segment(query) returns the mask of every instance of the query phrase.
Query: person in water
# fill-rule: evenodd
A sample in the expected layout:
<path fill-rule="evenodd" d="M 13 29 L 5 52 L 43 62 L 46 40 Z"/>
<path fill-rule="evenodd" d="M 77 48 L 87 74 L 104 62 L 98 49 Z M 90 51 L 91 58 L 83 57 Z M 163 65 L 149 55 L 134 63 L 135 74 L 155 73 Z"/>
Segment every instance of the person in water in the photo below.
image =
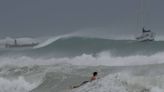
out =
<path fill-rule="evenodd" d="M 91 77 L 90 81 L 96 80 L 97 78 L 98 73 L 97 72 L 93 72 L 93 76 Z"/>
<path fill-rule="evenodd" d="M 80 84 L 81 85 L 73 86 L 73 88 L 77 88 L 89 82 L 91 82 L 97 79 L 98 72 L 97 74 L 97 72 L 93 72 L 93 74 L 89 81 L 85 81 Z"/>

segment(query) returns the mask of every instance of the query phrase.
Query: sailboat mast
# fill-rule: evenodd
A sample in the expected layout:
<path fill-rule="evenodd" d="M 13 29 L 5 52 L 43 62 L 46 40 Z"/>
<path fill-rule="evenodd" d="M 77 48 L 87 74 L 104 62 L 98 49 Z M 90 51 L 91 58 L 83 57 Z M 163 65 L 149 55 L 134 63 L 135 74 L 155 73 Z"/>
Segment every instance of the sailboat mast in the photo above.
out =
<path fill-rule="evenodd" d="M 150 14 L 147 13 L 151 11 L 147 11 L 149 10 L 149 6 L 151 5 L 147 4 L 148 2 L 148 0 L 140 0 L 140 4 L 139 2 L 140 6 L 139 4 L 140 8 L 139 17 L 138 19 L 140 19 L 136 21 L 138 21 L 138 25 L 140 28 L 141 30 L 142 28 L 142 34 L 139 36 L 135 38 L 139 41 L 154 41 L 155 39 L 155 35 L 150 29 L 150 26 L 148 21 L 150 21 L 148 17 L 149 16 L 150 18 Z M 144 26 L 149 27 L 149 29 L 145 28 L 146 27 Z"/>
<path fill-rule="evenodd" d="M 144 26 L 145 28 L 145 19 L 144 21 L 145 16 L 144 11 L 145 11 L 144 7 L 145 3 L 144 5 L 145 1 L 143 0 L 139 0 L 138 4 L 138 8 L 137 11 L 138 9 L 137 20 L 137 31 L 141 30 Z"/>
<path fill-rule="evenodd" d="M 145 0 L 140 0 L 140 10 L 141 8 L 140 12 L 141 11 L 140 15 L 141 21 L 140 19 L 141 23 L 141 27 L 145 27 Z"/>
<path fill-rule="evenodd" d="M 141 24 L 140 24 L 142 28 L 145 27 L 147 27 L 149 29 L 151 27 L 150 24 L 150 1 L 148 0 L 140 0 L 140 10 L 141 8 L 140 13 L 141 11 L 140 16 L 140 20 Z"/>

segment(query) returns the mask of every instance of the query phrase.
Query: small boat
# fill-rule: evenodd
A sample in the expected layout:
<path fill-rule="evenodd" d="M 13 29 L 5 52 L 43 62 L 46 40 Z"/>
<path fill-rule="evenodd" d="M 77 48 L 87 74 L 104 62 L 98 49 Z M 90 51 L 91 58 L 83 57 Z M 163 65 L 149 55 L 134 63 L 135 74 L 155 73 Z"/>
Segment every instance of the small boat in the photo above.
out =
<path fill-rule="evenodd" d="M 29 47 L 33 47 L 39 44 L 40 43 L 32 43 L 22 44 L 18 44 L 16 39 L 15 41 L 14 39 L 14 44 L 6 44 L 5 47 L 8 48 L 23 48 L 27 47 L 25 48 Z"/>

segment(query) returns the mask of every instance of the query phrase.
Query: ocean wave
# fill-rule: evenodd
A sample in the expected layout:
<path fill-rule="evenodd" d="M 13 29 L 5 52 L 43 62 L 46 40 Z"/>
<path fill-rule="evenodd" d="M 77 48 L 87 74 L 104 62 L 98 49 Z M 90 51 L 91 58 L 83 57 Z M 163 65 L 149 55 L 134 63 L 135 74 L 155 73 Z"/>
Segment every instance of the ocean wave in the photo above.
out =
<path fill-rule="evenodd" d="M 52 57 L 46 58 L 48 57 L 40 57 L 38 58 L 26 56 L 6 57 L 0 57 L 0 66 L 11 65 L 21 66 L 38 65 L 48 65 L 63 64 L 63 63 L 75 65 L 95 66 L 103 65 L 108 66 L 125 66 L 138 65 L 155 64 L 160 64 L 164 63 L 163 58 L 164 53 L 163 52 L 154 54 L 149 56 L 140 55 L 136 55 L 123 57 L 118 56 L 116 57 L 111 55 L 111 53 L 107 52 L 102 52 L 95 55 L 91 54 L 83 54 L 79 56 L 71 57 L 62 57 L 58 58 Z"/>
<path fill-rule="evenodd" d="M 89 83 L 79 88 L 75 89 L 69 92 L 163 92 L 164 90 L 164 86 L 163 82 L 160 81 L 163 80 L 164 80 L 164 77 L 163 77 L 160 79 L 159 79 L 155 77 L 151 77 L 147 78 L 143 76 L 143 77 L 132 76 L 121 74 L 117 73 L 119 74 L 112 74 L 111 76 L 111 74 L 101 79 L 91 83 Z M 156 81 L 155 83 L 153 82 Z"/>
<path fill-rule="evenodd" d="M 131 56 L 138 55 L 149 56 L 160 52 L 164 52 L 164 43 L 163 41 L 145 42 L 139 42 L 131 40 L 115 40 L 99 38 L 78 37 L 77 37 L 70 35 L 64 35 L 62 36 L 55 37 L 51 39 L 50 39 L 47 41 L 40 44 L 32 49 L 19 49 L 21 48 L 0 49 L 1 52 L 0 53 L 1 56 L 10 56 L 23 55 L 37 57 L 46 57 L 44 56 L 51 57 L 73 57 L 81 55 L 85 53 L 86 54 L 94 54 L 94 55 L 101 52 L 106 51 L 110 52 L 112 56 Z"/>
<path fill-rule="evenodd" d="M 4 76 L 19 76 L 32 74 L 39 73 L 44 71 L 44 68 L 38 65 L 29 66 L 31 65 L 27 66 L 18 66 L 11 64 L 10 65 L 8 64 L 5 65 L 0 67 L 0 74 Z"/>
<path fill-rule="evenodd" d="M 8 80 L 10 79 L 2 78 L 1 76 L 0 81 L 0 92 L 28 92 L 34 88 L 37 87 L 37 84 L 33 83 L 30 83 L 26 81 L 23 77 L 19 77 L 18 79 Z"/>
<path fill-rule="evenodd" d="M 18 90 L 16 90 L 11 87 L 11 90 L 7 90 L 7 88 L 1 90 L 6 90 L 0 92 L 8 92 L 12 91 L 13 92 L 28 92 L 30 89 L 30 92 L 81 92 L 163 92 L 164 88 L 164 77 L 163 66 L 164 64 L 145 65 L 135 66 L 129 66 L 125 65 L 125 66 L 109 66 L 105 63 L 103 64 L 107 66 L 100 66 L 102 62 L 101 63 L 96 65 L 92 64 L 86 64 L 87 60 L 84 64 L 88 65 L 83 67 L 82 63 L 78 63 L 78 64 L 75 62 L 79 61 L 80 57 L 76 57 L 79 58 L 74 61 L 70 61 L 70 58 L 69 60 L 73 65 L 63 63 L 59 63 L 54 65 L 51 63 L 50 65 L 46 66 L 41 65 L 36 68 L 30 66 L 29 65 L 27 70 L 30 69 L 34 69 L 34 71 L 42 70 L 43 69 L 39 67 L 44 67 L 45 71 L 41 71 L 42 75 L 40 76 L 44 76 L 39 84 L 40 85 L 35 85 L 35 87 L 28 89 L 28 85 L 27 87 L 25 86 L 26 90 L 22 88 L 22 85 L 16 85 L 18 86 Z M 79 88 L 71 90 L 70 86 L 78 84 L 85 80 L 89 79 L 89 76 L 91 72 L 96 70 L 99 71 L 100 79 L 94 82 L 90 83 L 87 84 Z M 17 69 L 23 71 L 27 69 L 23 67 L 17 67 Z M 37 72 L 35 73 L 30 74 L 30 76 L 35 76 L 36 79 Z M 20 81 L 24 80 L 23 76 L 22 78 L 15 79 Z M 5 79 L 5 83 L 1 83 L 7 85 L 9 84 L 5 84 L 8 79 Z M 159 58 L 158 55 L 153 57 Z M 163 53 L 159 55 L 163 56 Z M 90 58 L 87 55 L 87 59 Z M 7 67 L 11 69 L 13 68 L 11 67 Z M 15 83 L 16 82 L 12 82 L 11 84 Z M 23 90 L 24 91 L 19 91 L 19 90 Z M 102 55 L 104 56 L 104 52 Z M 128 60 L 127 58 L 125 61 Z M 16 86 L 15 84 L 14 87 Z"/>
<path fill-rule="evenodd" d="M 109 74 L 97 80 L 86 84 L 78 88 L 74 89 L 71 88 L 71 85 L 75 84 L 79 84 L 81 82 L 78 80 L 84 80 L 88 79 L 82 75 L 69 74 L 65 73 L 66 74 L 60 73 L 50 72 L 46 74 L 45 78 L 41 84 L 30 92 L 55 92 L 53 91 L 60 92 L 163 92 L 164 90 L 164 85 L 163 80 L 164 82 L 164 77 L 163 75 L 147 76 L 134 76 L 127 73 L 119 73 Z M 79 83 L 75 82 L 78 81 Z M 77 72 L 79 72 L 78 70 Z"/>
<path fill-rule="evenodd" d="M 55 37 L 50 38 L 47 40 L 32 48 L 34 48 L 35 49 L 45 47 L 51 44 L 60 39 L 67 38 L 71 37 L 73 34 L 69 34 L 65 35 L 62 35 Z"/>
<path fill-rule="evenodd" d="M 138 54 L 145 55 L 151 55 L 160 52 L 164 51 L 164 43 L 163 41 L 147 42 L 139 42 L 131 40 L 116 40 L 97 38 L 77 37 L 68 36 L 66 36 L 68 35 L 64 36 L 63 36 L 50 39 L 47 41 L 33 48 L 36 48 L 32 51 L 35 53 L 43 53 L 41 54 L 48 53 L 46 54 L 52 53 L 56 55 L 56 56 L 61 55 L 69 56 L 79 55 L 83 53 L 87 53 L 94 54 L 104 51 L 110 51 L 112 55 L 117 56 L 121 56 L 138 55 Z M 56 53 L 57 52 L 59 53 Z"/>

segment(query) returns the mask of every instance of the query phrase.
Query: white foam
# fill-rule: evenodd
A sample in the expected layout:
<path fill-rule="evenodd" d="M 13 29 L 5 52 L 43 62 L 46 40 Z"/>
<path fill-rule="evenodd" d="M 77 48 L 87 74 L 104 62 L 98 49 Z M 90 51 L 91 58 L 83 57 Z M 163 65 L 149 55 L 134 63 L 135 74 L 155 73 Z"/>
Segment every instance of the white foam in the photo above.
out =
<path fill-rule="evenodd" d="M 151 88 L 150 92 L 164 92 L 164 90 L 163 90 L 158 87 L 154 87 L 152 88 Z"/>
<path fill-rule="evenodd" d="M 117 74 L 113 74 L 115 75 L 109 75 L 102 79 L 95 81 L 91 83 L 89 83 L 86 85 L 84 85 L 84 86 L 72 91 L 73 92 L 129 92 L 125 89 L 127 89 L 125 84 L 120 80 Z"/>
<path fill-rule="evenodd" d="M 0 78 L 0 92 L 28 92 L 37 86 L 35 85 L 37 84 L 33 84 L 26 81 L 25 80 L 23 77 L 19 77 L 18 79 L 10 80 L 4 78 Z"/>
<path fill-rule="evenodd" d="M 51 57 L 53 58 L 46 58 L 42 57 L 38 58 L 34 58 L 25 56 L 11 57 L 0 57 L 0 65 L 2 66 L 7 64 L 26 65 L 31 65 L 35 64 L 42 65 L 48 65 L 62 63 L 67 63 L 75 65 L 79 65 L 96 66 L 102 65 L 109 66 L 121 66 L 136 65 L 153 64 L 160 64 L 164 63 L 164 53 L 159 53 L 149 56 L 136 55 L 136 56 L 118 57 L 114 57 L 110 55 L 111 54 L 107 52 L 104 52 L 97 54 L 97 56 L 93 56 L 92 54 L 82 54 L 81 56 L 77 56 L 70 58 L 66 57 L 58 58 Z"/>
<path fill-rule="evenodd" d="M 159 79 L 158 76 L 152 77 L 146 77 L 142 76 L 142 77 L 127 75 L 129 74 L 123 74 L 119 73 L 117 74 L 113 74 L 107 75 L 107 76 L 103 78 L 87 84 L 76 89 L 73 89 L 72 92 L 164 92 L 164 82 L 163 84 L 164 77 L 162 76 L 160 77 L 163 77 Z"/>
<path fill-rule="evenodd" d="M 45 47 L 54 42 L 58 40 L 58 39 L 70 37 L 74 35 L 75 34 L 65 34 L 67 35 L 62 35 L 55 37 L 50 38 L 44 42 L 39 44 L 40 45 L 38 45 L 33 48 L 37 49 L 35 48 L 40 48 Z"/>

